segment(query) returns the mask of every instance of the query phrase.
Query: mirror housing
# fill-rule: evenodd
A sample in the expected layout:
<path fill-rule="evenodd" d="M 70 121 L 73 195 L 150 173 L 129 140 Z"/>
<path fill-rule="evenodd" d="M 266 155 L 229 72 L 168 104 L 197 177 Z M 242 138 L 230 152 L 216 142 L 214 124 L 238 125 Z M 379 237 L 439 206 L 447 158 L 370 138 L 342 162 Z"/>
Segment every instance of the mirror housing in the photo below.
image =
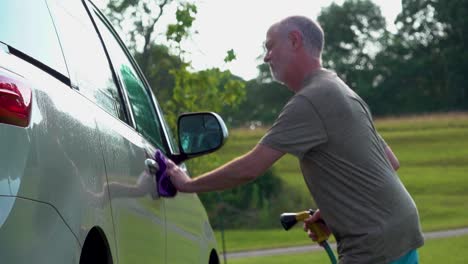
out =
<path fill-rule="evenodd" d="M 194 113 L 185 113 L 179 116 L 177 128 L 178 134 L 178 141 L 180 154 L 171 156 L 171 159 L 177 164 L 189 159 L 207 154 L 215 151 L 222 147 L 228 138 L 228 130 L 222 118 L 218 114 L 211 112 L 196 112 Z"/>

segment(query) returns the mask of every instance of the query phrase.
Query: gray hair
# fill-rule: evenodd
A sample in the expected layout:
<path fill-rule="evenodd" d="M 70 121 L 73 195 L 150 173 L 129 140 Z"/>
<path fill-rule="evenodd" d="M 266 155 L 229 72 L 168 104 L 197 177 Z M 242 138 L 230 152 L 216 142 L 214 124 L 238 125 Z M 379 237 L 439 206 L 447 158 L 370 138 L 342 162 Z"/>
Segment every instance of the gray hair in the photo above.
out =
<path fill-rule="evenodd" d="M 324 33 L 320 25 L 307 17 L 303 16 L 290 16 L 278 23 L 279 28 L 284 34 L 288 34 L 294 30 L 298 30 L 302 34 L 304 46 L 314 55 L 320 59 L 324 44 Z"/>

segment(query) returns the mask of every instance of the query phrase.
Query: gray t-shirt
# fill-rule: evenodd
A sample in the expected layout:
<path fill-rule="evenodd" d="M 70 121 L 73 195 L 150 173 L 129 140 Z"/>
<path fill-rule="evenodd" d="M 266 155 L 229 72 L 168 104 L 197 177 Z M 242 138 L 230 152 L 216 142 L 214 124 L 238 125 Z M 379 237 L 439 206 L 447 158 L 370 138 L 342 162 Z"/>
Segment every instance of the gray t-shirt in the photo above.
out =
<path fill-rule="evenodd" d="M 369 109 L 365 102 L 331 71 L 321 69 L 310 76 L 304 83 L 304 88 L 294 95 L 285 106 L 274 124 L 259 143 L 298 157 L 305 181 L 324 218 L 338 242 L 338 251 L 341 264 L 360 263 L 388 263 L 402 256 L 409 251 L 424 245 L 416 205 L 396 174 L 386 156 L 385 151 L 386 144 L 375 129 Z"/>

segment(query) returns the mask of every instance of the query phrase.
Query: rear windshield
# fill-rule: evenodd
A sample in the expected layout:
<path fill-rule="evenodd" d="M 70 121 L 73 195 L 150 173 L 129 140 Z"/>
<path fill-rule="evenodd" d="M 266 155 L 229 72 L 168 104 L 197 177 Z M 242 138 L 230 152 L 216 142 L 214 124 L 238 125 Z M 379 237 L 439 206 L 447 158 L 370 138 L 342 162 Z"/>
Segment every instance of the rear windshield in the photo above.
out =
<path fill-rule="evenodd" d="M 66 76 L 68 75 L 58 39 L 47 5 L 45 0 L 2 0 L 0 3 L 0 41 L 39 61 Z"/>

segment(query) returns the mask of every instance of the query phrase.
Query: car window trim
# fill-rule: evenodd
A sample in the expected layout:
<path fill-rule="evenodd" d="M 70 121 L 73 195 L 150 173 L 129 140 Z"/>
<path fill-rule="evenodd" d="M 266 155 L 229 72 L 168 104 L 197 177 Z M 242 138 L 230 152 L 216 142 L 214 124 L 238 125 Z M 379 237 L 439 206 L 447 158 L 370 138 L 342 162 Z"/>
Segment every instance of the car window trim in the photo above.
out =
<path fill-rule="evenodd" d="M 94 19 L 94 17 L 90 11 L 94 11 L 98 17 L 105 25 L 116 40 L 128 59 L 141 81 L 151 103 L 157 119 L 155 122 L 159 120 L 163 145 L 171 154 L 175 152 L 173 146 L 169 142 L 169 135 L 164 121 L 156 98 L 150 88 L 150 86 L 141 69 L 127 49 L 124 43 L 111 24 L 93 2 L 89 0 L 82 0 L 82 1 L 86 7 L 88 14 L 91 18 L 94 26 L 99 35 L 101 41 L 106 52 L 108 60 L 111 65 L 112 71 L 115 76 L 120 89 L 124 93 L 126 109 L 128 109 L 132 119 L 132 125 L 133 129 L 149 142 L 149 140 L 137 130 L 135 121 L 128 97 L 128 95 L 122 81 L 115 71 L 115 67 L 110 56 L 104 41 Z"/>
<path fill-rule="evenodd" d="M 52 76 L 61 82 L 70 87 L 71 87 L 71 82 L 69 77 L 59 72 L 53 68 L 30 56 L 11 46 L 5 43 L 1 42 L 0 43 L 3 45 L 7 47 L 10 54 L 15 56 L 33 65 Z"/>
<path fill-rule="evenodd" d="M 92 24 L 98 37 L 105 54 L 109 67 L 111 71 L 113 80 L 118 90 L 120 99 L 122 100 L 124 110 L 127 122 L 124 121 L 119 118 L 115 118 L 130 126 L 130 127 L 135 128 L 135 124 L 131 110 L 129 108 L 128 99 L 124 89 L 123 89 L 119 82 L 118 73 L 117 75 L 115 71 L 108 51 L 103 39 L 90 10 L 85 0 L 81 1 Z"/>

